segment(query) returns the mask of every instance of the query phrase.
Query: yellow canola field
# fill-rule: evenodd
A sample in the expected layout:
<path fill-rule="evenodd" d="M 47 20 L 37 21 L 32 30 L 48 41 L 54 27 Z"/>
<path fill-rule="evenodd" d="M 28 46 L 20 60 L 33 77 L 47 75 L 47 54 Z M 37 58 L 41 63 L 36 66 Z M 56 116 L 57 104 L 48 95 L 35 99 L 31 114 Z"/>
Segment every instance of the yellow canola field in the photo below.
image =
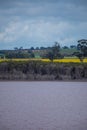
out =
<path fill-rule="evenodd" d="M 65 63 L 71 63 L 69 62 L 76 63 L 81 63 L 80 59 L 76 58 L 67 58 L 63 59 L 55 59 L 52 61 L 56 63 L 58 62 L 62 63 L 60 62 Z M 50 62 L 50 60 L 48 59 L 42 59 L 42 61 L 46 62 Z M 87 58 L 82 61 L 85 63 L 87 63 Z"/>
<path fill-rule="evenodd" d="M 50 62 L 50 60 L 48 59 L 37 59 L 33 58 L 31 59 L 0 59 L 0 62 L 7 61 L 37 61 Z M 56 63 L 58 62 L 62 63 L 60 62 L 65 63 L 70 63 L 68 62 L 77 63 L 81 63 L 81 61 L 77 58 L 66 58 L 62 59 L 55 59 L 52 61 Z M 82 61 L 85 63 L 87 63 L 87 58 L 86 58 Z"/>
<path fill-rule="evenodd" d="M 56 62 L 62 62 L 67 63 L 71 62 L 75 63 L 79 63 L 82 62 L 78 59 L 77 58 L 73 59 L 65 58 L 67 59 L 57 59 L 53 61 Z"/>

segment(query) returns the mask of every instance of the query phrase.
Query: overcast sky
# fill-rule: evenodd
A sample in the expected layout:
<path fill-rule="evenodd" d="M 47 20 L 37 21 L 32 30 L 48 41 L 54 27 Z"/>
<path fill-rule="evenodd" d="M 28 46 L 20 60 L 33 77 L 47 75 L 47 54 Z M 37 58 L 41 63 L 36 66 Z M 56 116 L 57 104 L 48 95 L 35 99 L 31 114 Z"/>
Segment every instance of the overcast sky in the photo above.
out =
<path fill-rule="evenodd" d="M 56 40 L 59 42 L 61 46 L 66 45 L 77 44 L 77 40 L 82 39 L 86 39 L 87 37 L 87 0 L 0 0 L 0 49 L 13 49 L 14 47 L 18 47 L 23 46 L 23 48 L 29 48 L 32 46 L 52 46 Z"/>

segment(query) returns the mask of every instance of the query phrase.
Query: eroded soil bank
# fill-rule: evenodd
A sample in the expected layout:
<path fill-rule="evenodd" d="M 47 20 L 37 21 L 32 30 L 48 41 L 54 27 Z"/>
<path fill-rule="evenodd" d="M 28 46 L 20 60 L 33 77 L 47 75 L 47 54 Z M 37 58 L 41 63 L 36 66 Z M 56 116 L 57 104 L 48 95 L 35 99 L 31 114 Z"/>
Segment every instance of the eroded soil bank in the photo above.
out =
<path fill-rule="evenodd" d="M 67 81 L 72 80 L 86 80 L 87 82 L 87 63 L 60 63 L 46 62 L 34 61 L 18 62 L 11 61 L 9 62 L 4 62 L 0 63 L 0 80 L 25 80 L 32 81 L 36 80 L 34 81 L 43 80 L 41 81 L 48 80 L 50 81 L 61 80 Z"/>

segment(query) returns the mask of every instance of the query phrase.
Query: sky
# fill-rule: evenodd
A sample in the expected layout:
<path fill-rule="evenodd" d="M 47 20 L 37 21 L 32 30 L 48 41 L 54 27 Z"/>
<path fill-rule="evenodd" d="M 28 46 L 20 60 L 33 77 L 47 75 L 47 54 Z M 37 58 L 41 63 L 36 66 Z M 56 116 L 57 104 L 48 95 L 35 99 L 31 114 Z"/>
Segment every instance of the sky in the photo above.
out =
<path fill-rule="evenodd" d="M 35 47 L 39 47 L 43 46 L 47 47 L 48 46 L 52 46 L 56 41 L 60 43 L 60 46 L 64 46 L 77 45 L 77 41 L 81 39 L 87 39 L 87 0 L 0 0 L 0 50 L 3 49 L 13 49 L 14 47 L 18 47 L 29 48 L 33 46 Z"/>

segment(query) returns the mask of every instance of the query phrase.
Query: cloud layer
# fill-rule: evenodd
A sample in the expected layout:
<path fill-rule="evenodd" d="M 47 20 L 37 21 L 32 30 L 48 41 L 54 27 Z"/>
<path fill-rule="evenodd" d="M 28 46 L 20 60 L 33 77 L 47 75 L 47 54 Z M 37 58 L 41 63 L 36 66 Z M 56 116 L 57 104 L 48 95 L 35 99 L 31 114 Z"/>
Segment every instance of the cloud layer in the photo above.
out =
<path fill-rule="evenodd" d="M 48 46 L 53 44 L 53 42 L 57 41 L 61 43 L 62 45 L 66 45 L 75 44 L 78 39 L 82 38 L 86 38 L 87 30 L 87 4 L 86 0 L 75 0 L 77 1 L 71 0 L 66 0 L 61 2 L 61 0 L 43 0 L 45 1 L 37 0 L 38 1 L 34 0 L 14 0 L 16 1 L 8 0 L 2 0 L 4 1 L 0 1 L 0 27 L 1 25 L 0 34 L 0 43 L 1 49 L 8 48 L 12 48 L 15 46 L 24 46 L 25 48 L 29 46 Z"/>

